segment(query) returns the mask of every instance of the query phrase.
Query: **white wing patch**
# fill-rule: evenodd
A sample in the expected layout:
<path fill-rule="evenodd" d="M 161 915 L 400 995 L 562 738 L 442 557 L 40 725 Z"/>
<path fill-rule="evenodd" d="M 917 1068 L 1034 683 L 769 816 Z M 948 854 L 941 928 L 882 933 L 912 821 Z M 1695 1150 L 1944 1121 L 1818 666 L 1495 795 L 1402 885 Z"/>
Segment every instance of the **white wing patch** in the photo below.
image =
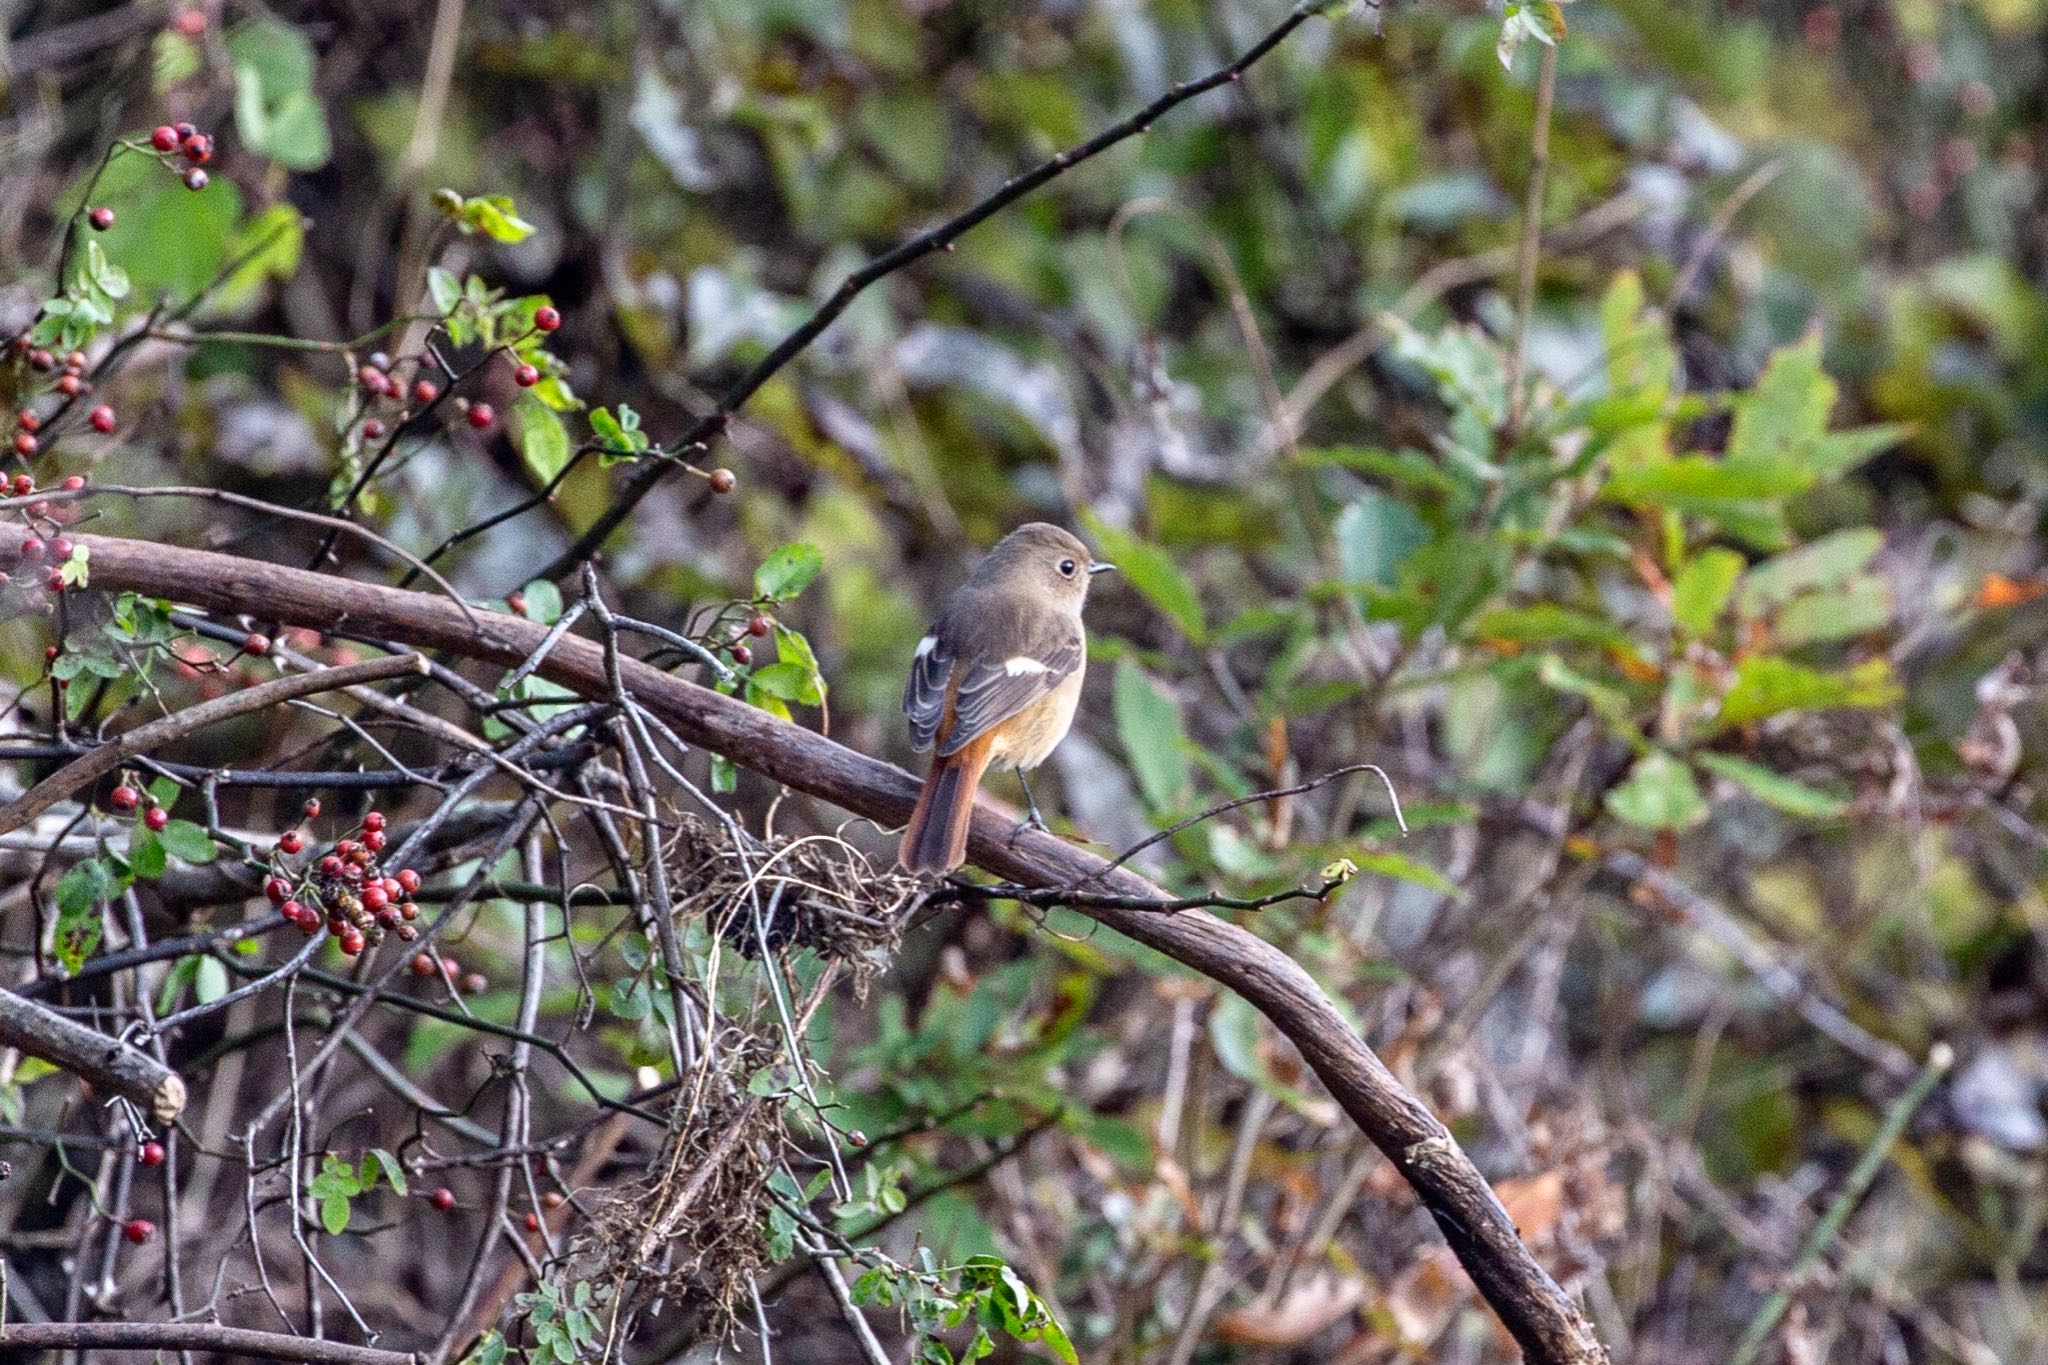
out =
<path fill-rule="evenodd" d="M 1004 662 L 1003 669 L 1007 675 L 1014 677 L 1046 673 L 1049 667 L 1042 661 L 1026 656 L 1015 656 Z"/>
<path fill-rule="evenodd" d="M 926 657 L 936 646 L 938 638 L 934 635 L 928 635 L 920 640 L 915 650 L 914 657 L 920 659 Z"/>

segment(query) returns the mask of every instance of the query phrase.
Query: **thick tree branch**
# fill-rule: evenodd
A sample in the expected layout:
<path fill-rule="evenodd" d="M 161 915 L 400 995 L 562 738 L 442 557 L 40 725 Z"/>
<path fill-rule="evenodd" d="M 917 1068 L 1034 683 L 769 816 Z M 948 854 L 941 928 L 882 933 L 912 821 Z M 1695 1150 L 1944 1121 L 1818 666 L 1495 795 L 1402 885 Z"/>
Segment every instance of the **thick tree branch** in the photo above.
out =
<path fill-rule="evenodd" d="M 186 1085 L 176 1073 L 144 1052 L 71 1020 L 10 991 L 0 990 L 0 1045 L 12 1046 L 88 1081 L 100 1092 L 126 1097 L 164 1124 L 175 1120 L 186 1105 Z"/>
<path fill-rule="evenodd" d="M 1529 1252 L 1490 1186 L 1443 1125 L 1396 1081 L 1309 974 L 1285 953 L 1244 929 L 1196 909 L 1170 915 L 1086 905 L 1083 913 L 1239 992 L 1291 1040 L 1346 1112 L 1409 1183 L 1480 1290 L 1533 1362 L 1588 1365 L 1609 1360 L 1586 1318 Z M 223 612 L 263 611 L 269 618 L 317 629 L 347 629 L 513 667 L 529 656 L 547 634 L 544 625 L 486 612 L 480 629 L 444 598 L 168 545 L 88 536 L 96 588 L 146 591 Z M 691 742 L 782 783 L 887 825 L 906 820 L 918 790 L 912 775 L 737 701 L 632 660 L 622 660 L 620 680 L 627 695 Z M 969 854 L 978 866 L 1031 887 L 1090 885 L 1109 895 L 1165 899 L 1167 894 L 1140 876 L 1042 831 L 1013 835 L 1013 822 L 984 805 L 974 812 Z M 538 672 L 594 701 L 612 697 L 602 645 L 574 635 L 557 643 Z M 0 565 L 15 558 L 22 531 L 0 531 Z"/>
<path fill-rule="evenodd" d="M 1201 77 L 1179 83 L 1130 116 L 1016 176 L 954 218 L 906 240 L 852 272 L 813 314 L 787 334 L 768 354 L 720 394 L 712 410 L 695 420 L 664 453 L 678 457 L 709 443 L 751 396 L 816 340 L 868 286 L 924 257 L 949 248 L 966 232 L 1049 181 L 1106 150 L 1149 129 L 1158 118 L 1189 99 L 1239 79 L 1245 71 L 1275 49 L 1312 16 L 1332 7 L 1338 0 L 1299 0 L 1278 23 L 1231 62 Z M 656 458 L 643 462 L 615 499 L 575 543 L 540 574 L 554 579 L 570 573 L 594 554 L 652 490 L 679 467 L 675 458 Z"/>
<path fill-rule="evenodd" d="M 12 1323 L 0 1328 L 0 1347 L 22 1350 L 173 1351 L 212 1351 L 231 1359 L 261 1359 L 307 1363 L 311 1365 L 414 1365 L 422 1358 L 412 1353 L 381 1350 L 329 1341 L 194 1322 L 107 1322 Z"/>

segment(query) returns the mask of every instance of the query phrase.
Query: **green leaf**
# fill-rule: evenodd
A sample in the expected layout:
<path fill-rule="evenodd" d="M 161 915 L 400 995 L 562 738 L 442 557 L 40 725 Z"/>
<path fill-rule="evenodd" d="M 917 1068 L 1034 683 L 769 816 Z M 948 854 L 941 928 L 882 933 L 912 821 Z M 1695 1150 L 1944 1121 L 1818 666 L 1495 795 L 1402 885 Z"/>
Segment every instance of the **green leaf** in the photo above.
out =
<path fill-rule="evenodd" d="M 479 232 L 496 241 L 506 243 L 518 243 L 536 231 L 534 225 L 518 217 L 513 199 L 508 195 L 492 195 L 463 200 L 458 220 L 459 227 L 466 233 Z"/>
<path fill-rule="evenodd" d="M 1790 649 L 1816 643 L 1853 638 L 1885 627 L 1892 619 L 1893 605 L 1889 584 L 1875 576 L 1859 576 L 1840 590 L 1807 594 L 1793 601 L 1779 613 L 1772 627 L 1772 638 L 1781 647 Z"/>
<path fill-rule="evenodd" d="M 1842 672 L 1821 672 L 1776 656 L 1754 655 L 1739 663 L 1735 680 L 1723 701 L 1718 720 L 1720 728 L 1727 728 L 1788 711 L 1883 707 L 1897 701 L 1899 690 L 1886 659 L 1872 659 Z"/>
<path fill-rule="evenodd" d="M 305 237 L 305 221 L 294 206 L 287 202 L 269 207 L 236 230 L 229 245 L 229 255 L 239 263 L 217 293 L 224 308 L 232 309 L 244 305 L 265 281 L 289 279 L 297 270 L 302 256 Z"/>
<path fill-rule="evenodd" d="M 218 850 L 211 837 L 202 826 L 189 821 L 172 819 L 158 835 L 168 853 L 189 864 L 197 865 L 210 863 L 215 860 Z"/>
<path fill-rule="evenodd" d="M 393 1153 L 381 1148 L 372 1148 L 368 1155 L 369 1159 L 374 1159 L 392 1189 L 402 1197 L 408 1193 L 407 1181 L 403 1165 Z"/>
<path fill-rule="evenodd" d="M 778 622 L 773 629 L 779 660 L 803 669 L 808 683 L 805 691 L 792 699 L 807 705 L 823 705 L 828 692 L 828 687 L 816 656 L 804 635 Z"/>
<path fill-rule="evenodd" d="M 234 73 L 236 123 L 246 145 L 292 170 L 314 170 L 325 164 L 331 155 L 331 140 L 314 84 L 316 57 L 310 40 L 299 30 L 273 19 L 266 18 L 235 26 L 228 36 L 227 46 Z"/>
<path fill-rule="evenodd" d="M 568 466 L 573 454 L 571 443 L 566 428 L 557 413 L 529 392 L 516 399 L 509 414 L 513 433 L 525 464 L 538 483 L 547 485 Z"/>
<path fill-rule="evenodd" d="M 1447 895 L 1457 895 L 1458 891 L 1456 884 L 1431 867 L 1400 854 L 1391 852 L 1360 852 L 1350 855 L 1350 860 L 1360 872 L 1368 872 L 1414 883 Z"/>
<path fill-rule="evenodd" d="M 54 935 L 57 956 L 68 973 L 75 973 L 97 947 L 102 933 L 101 905 L 116 891 L 116 879 L 106 864 L 98 859 L 86 859 L 75 865 L 59 879 L 54 893 L 59 913 Z"/>
<path fill-rule="evenodd" d="M 755 587 L 757 596 L 777 601 L 788 600 L 800 594 L 822 568 L 824 559 L 817 547 L 806 542 L 796 542 L 781 546 L 770 554 L 755 571 Z"/>
<path fill-rule="evenodd" d="M 1119 736 L 1146 803 L 1157 811 L 1172 808 L 1189 785 L 1191 774 L 1184 724 L 1178 702 L 1162 690 L 1128 658 L 1117 665 L 1113 689 L 1113 709 Z"/>
<path fill-rule="evenodd" d="M 351 1204 L 347 1197 L 337 1194 L 331 1194 L 319 1200 L 319 1211 L 322 1224 L 329 1235 L 338 1235 L 346 1230 L 351 1217 Z"/>
<path fill-rule="evenodd" d="M 1628 778 L 1606 795 L 1607 808 L 1616 816 L 1632 824 L 1651 829 L 1681 829 L 1696 823 L 1706 816 L 1708 808 L 1689 766 L 1664 751 L 1654 750 L 1638 760 Z"/>
<path fill-rule="evenodd" d="M 444 317 L 454 312 L 461 304 L 463 295 L 460 281 L 451 271 L 439 266 L 434 266 L 428 272 L 427 283 L 429 298 L 436 312 Z"/>
<path fill-rule="evenodd" d="M 1500 608 L 1483 613 L 1472 621 L 1470 629 L 1478 638 L 1527 643 L 1567 641 L 1610 645 L 1633 651 L 1628 635 L 1611 622 L 1572 610 L 1552 602 L 1539 602 L 1527 606 Z"/>
<path fill-rule="evenodd" d="M 551 581 L 544 579 L 535 579 L 525 584 L 521 591 L 525 605 L 524 614 L 528 619 L 551 626 L 559 620 L 563 609 L 563 600 L 557 586 Z"/>
<path fill-rule="evenodd" d="M 795 662 L 783 661 L 755 668 L 748 676 L 750 690 L 788 702 L 816 703 L 817 694 L 814 680 L 809 670 Z"/>
<path fill-rule="evenodd" d="M 1806 592 L 1836 587 L 1866 567 L 1882 547 L 1882 533 L 1869 527 L 1836 532 L 1800 548 L 1782 553 L 1753 566 L 1743 578 L 1737 608 L 1744 617 L 1756 618 Z"/>
<path fill-rule="evenodd" d="M 1795 344 L 1773 352 L 1754 388 L 1733 400 L 1734 418 L 1727 446 L 1729 464 L 1781 468 L 1799 468 L 1811 444 L 1823 435 L 1837 391 L 1835 383 L 1822 371 L 1820 339 L 1816 331 Z"/>
<path fill-rule="evenodd" d="M 1849 807 L 1849 801 L 1779 774 L 1759 764 L 1730 755 L 1704 752 L 1697 755 L 1697 760 L 1705 769 L 1742 787 L 1762 802 L 1791 815 L 1820 819 L 1831 819 L 1841 816 Z"/>
<path fill-rule="evenodd" d="M 1802 491 L 1814 481 L 1811 472 L 1784 460 L 1741 463 L 1691 454 L 1661 464 L 1617 470 L 1602 490 L 1606 497 L 1631 504 L 1694 510 L 1707 503 L 1759 500 L 1785 496 Z"/>
<path fill-rule="evenodd" d="M 733 761 L 723 755 L 714 754 L 711 758 L 710 773 L 713 794 L 730 794 L 737 789 L 737 768 Z"/>
<path fill-rule="evenodd" d="M 1672 614 L 1679 627 L 1693 637 L 1705 636 L 1711 632 L 1745 566 L 1745 557 L 1734 551 L 1719 547 L 1708 549 L 1688 561 L 1673 584 Z"/>
<path fill-rule="evenodd" d="M 1166 552 L 1132 534 L 1113 528 L 1085 509 L 1081 512 L 1083 523 L 1102 552 L 1102 558 L 1116 565 L 1118 573 L 1156 608 L 1173 620 L 1190 640 L 1198 644 L 1205 642 L 1208 635 L 1204 611 L 1198 595 Z"/>
<path fill-rule="evenodd" d="M 199 957 L 194 979 L 194 994 L 196 1002 L 200 1004 L 212 1003 L 228 993 L 229 983 L 226 968 L 220 960 L 210 955 Z"/>
<path fill-rule="evenodd" d="M 192 984 L 196 977 L 199 963 L 202 959 L 197 955 L 185 955 L 177 960 L 166 975 L 156 1003 L 156 1011 L 160 1016 L 170 1013 L 184 990 Z"/>
<path fill-rule="evenodd" d="M 1394 586 L 1401 564 L 1428 539 L 1427 529 L 1412 509 L 1400 501 L 1369 491 L 1342 510 L 1332 527 L 1341 572 L 1347 581 L 1385 588 Z"/>

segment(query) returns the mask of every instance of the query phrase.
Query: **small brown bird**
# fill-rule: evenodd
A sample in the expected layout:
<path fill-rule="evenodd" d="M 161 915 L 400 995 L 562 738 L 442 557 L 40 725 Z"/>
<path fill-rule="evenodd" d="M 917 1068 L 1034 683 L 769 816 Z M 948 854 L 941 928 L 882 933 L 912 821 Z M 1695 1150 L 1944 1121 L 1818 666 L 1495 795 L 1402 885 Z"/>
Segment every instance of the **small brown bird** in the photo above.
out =
<path fill-rule="evenodd" d="M 1024 773 L 1044 762 L 1071 726 L 1085 673 L 1085 636 L 1081 618 L 1091 577 L 1115 566 L 1095 561 L 1080 539 L 1049 523 L 1027 523 L 995 546 L 947 602 L 916 650 L 903 703 L 915 750 L 937 749 L 899 850 L 900 861 L 913 872 L 947 873 L 963 863 L 973 803 L 983 772 L 991 767 L 1018 769 L 1034 827 L 1045 827 Z"/>

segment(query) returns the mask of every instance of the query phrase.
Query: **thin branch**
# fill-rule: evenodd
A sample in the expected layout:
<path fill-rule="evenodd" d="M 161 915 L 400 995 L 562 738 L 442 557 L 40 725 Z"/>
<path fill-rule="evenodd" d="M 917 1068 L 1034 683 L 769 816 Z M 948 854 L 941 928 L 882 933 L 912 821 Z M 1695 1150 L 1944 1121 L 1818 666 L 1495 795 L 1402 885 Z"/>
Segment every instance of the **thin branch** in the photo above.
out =
<path fill-rule="evenodd" d="M 218 1352 L 229 1358 L 252 1358 L 305 1363 L 309 1365 L 419 1365 L 423 1358 L 414 1353 L 389 1351 L 322 1340 L 236 1328 L 207 1322 L 19 1322 L 0 1327 L 0 1346 L 32 1350 L 85 1350 L 134 1351 L 199 1350 Z"/>
<path fill-rule="evenodd" d="M 1151 127 L 1154 122 L 1181 103 L 1239 78 L 1313 16 L 1332 6 L 1333 0 L 1300 0 L 1278 24 L 1231 62 L 1203 76 L 1177 84 L 1132 115 L 1012 179 L 958 216 L 903 242 L 849 274 L 820 307 L 719 396 L 713 408 L 698 419 L 657 458 L 643 464 L 613 502 L 567 551 L 556 558 L 539 576 L 558 579 L 590 558 L 654 488 L 679 466 L 679 455 L 706 445 L 724 429 L 732 415 L 764 385 L 809 346 L 872 284 L 924 257 L 946 249 L 975 226 L 1061 174 Z"/>
<path fill-rule="evenodd" d="M 401 654 L 303 674 L 289 675 L 218 697 L 144 724 L 58 770 L 0 810 L 0 835 L 18 829 L 52 806 L 138 756 L 235 717 L 318 693 L 424 671 L 419 655 Z M 137 590 L 150 590 L 147 583 L 137 583 Z M 18 551 L 18 537 L 10 547 Z"/>
<path fill-rule="evenodd" d="M 1549 147 L 1558 55 L 1555 43 L 1541 44 L 1529 175 L 1519 252 L 1514 329 L 1507 359 L 1506 387 L 1509 399 L 1508 430 L 1519 431 L 1526 408 L 1524 386 L 1528 328 L 1533 310 L 1542 234 L 1542 214 L 1549 159 Z"/>
<path fill-rule="evenodd" d="M 17 1048 L 90 1082 L 96 1089 L 131 1100 L 162 1122 L 171 1122 L 183 1111 L 187 1092 L 183 1078 L 155 1058 L 115 1038 L 96 1031 L 7 990 L 0 990 L 0 1044 Z"/>

